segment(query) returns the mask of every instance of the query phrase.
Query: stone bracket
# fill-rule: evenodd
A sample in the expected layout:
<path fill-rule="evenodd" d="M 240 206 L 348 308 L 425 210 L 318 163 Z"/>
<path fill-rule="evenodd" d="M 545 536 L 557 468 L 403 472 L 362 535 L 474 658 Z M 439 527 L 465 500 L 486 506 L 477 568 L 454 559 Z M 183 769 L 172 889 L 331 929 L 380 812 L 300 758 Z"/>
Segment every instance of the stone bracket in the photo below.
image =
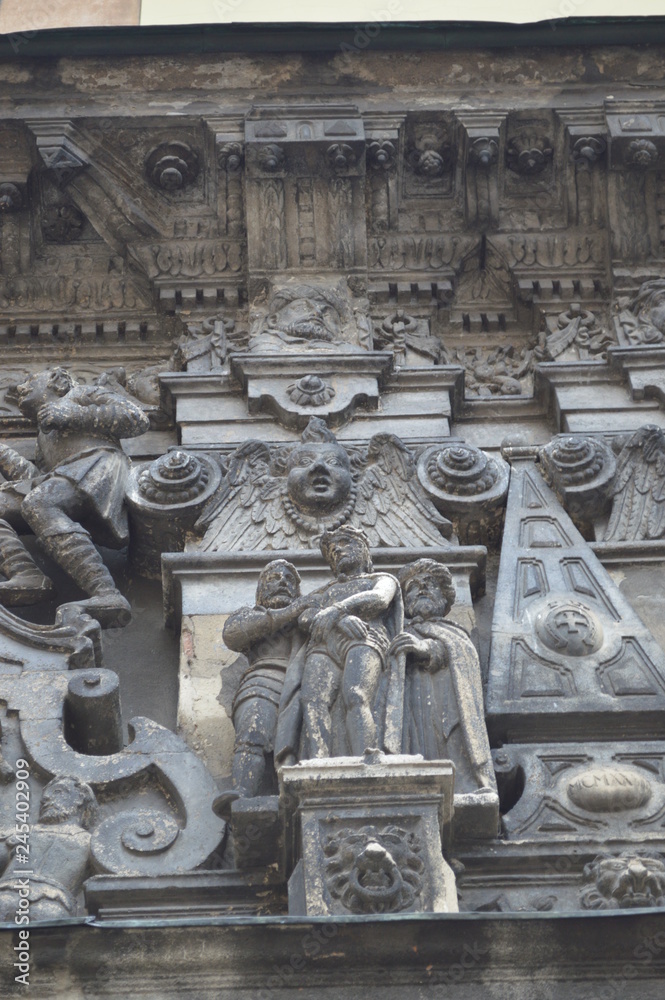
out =
<path fill-rule="evenodd" d="M 412 911 L 457 912 L 454 874 L 442 856 L 441 844 L 449 841 L 453 809 L 454 767 L 450 761 L 424 762 L 421 757 L 385 756 L 377 751 L 367 751 L 364 758 L 340 758 L 306 761 L 280 770 L 280 805 L 284 826 L 284 871 L 292 873 L 289 885 L 289 911 L 291 915 L 368 914 Z"/>

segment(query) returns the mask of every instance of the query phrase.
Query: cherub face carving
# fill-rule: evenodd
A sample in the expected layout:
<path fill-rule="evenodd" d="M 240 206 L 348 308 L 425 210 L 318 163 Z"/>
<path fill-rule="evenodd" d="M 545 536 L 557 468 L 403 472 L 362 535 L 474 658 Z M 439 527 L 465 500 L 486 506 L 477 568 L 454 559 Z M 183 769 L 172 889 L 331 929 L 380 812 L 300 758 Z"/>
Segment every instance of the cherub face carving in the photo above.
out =
<path fill-rule="evenodd" d="M 343 504 L 348 499 L 352 485 L 349 457 L 344 449 L 337 444 L 322 442 L 311 442 L 295 448 L 289 457 L 287 483 L 288 494 L 295 505 L 306 513 L 327 514 Z"/>

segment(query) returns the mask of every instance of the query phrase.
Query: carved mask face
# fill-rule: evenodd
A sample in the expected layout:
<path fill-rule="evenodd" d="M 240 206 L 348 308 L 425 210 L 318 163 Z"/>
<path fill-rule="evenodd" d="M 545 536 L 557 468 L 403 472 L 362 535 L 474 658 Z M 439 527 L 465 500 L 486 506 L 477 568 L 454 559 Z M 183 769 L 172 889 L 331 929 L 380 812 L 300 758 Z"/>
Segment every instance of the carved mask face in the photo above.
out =
<path fill-rule="evenodd" d="M 333 511 L 345 502 L 349 495 L 352 484 L 349 457 L 343 448 L 333 443 L 311 443 L 297 447 L 290 455 L 288 466 L 287 488 L 290 497 L 297 507 L 308 513 L 323 514 Z"/>
<path fill-rule="evenodd" d="M 626 908 L 653 907 L 663 905 L 665 893 L 665 864 L 657 858 L 643 857 L 627 853 L 617 858 L 604 859 L 595 863 L 596 890 L 592 905 L 598 908 Z"/>
<path fill-rule="evenodd" d="M 80 813 L 83 805 L 81 793 L 74 783 L 65 779 L 50 782 L 44 790 L 40 806 L 39 818 L 41 823 L 54 824 L 65 822 Z"/>
<path fill-rule="evenodd" d="M 268 567 L 261 575 L 259 586 L 257 592 L 257 603 L 268 609 L 277 609 L 286 607 L 294 601 L 300 594 L 299 582 L 293 573 L 286 566 L 277 566 L 272 568 Z"/>
<path fill-rule="evenodd" d="M 411 578 L 407 583 L 404 590 L 405 615 L 410 618 L 419 617 L 426 619 L 444 617 L 449 610 L 450 606 L 442 592 L 441 587 L 435 579 L 423 575 Z"/>
<path fill-rule="evenodd" d="M 267 322 L 268 328 L 276 329 L 291 335 L 310 340 L 332 341 L 339 338 L 339 322 L 336 312 L 327 304 L 304 298 L 293 300 L 269 316 Z"/>

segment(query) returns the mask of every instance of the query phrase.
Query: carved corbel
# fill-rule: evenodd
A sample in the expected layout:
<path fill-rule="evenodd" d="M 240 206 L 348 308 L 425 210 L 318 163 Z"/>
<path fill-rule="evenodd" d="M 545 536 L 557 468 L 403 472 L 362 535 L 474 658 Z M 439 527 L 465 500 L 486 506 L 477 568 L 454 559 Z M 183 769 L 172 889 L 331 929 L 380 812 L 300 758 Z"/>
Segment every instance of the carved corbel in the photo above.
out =
<path fill-rule="evenodd" d="M 366 152 L 368 217 L 371 229 L 375 232 L 383 232 L 397 227 L 398 204 L 397 188 L 398 184 L 399 144 L 399 130 L 402 119 L 387 119 L 383 118 L 371 119 L 365 118 L 365 132 L 367 140 Z"/>
<path fill-rule="evenodd" d="M 449 120 L 434 119 L 427 121 L 407 121 L 405 136 L 404 175 L 404 192 L 407 197 L 435 197 L 451 193 L 453 189 L 456 150 L 454 134 L 455 130 L 455 123 Z"/>
<path fill-rule="evenodd" d="M 467 222 L 472 225 L 477 225 L 484 230 L 497 227 L 499 218 L 498 177 L 501 136 L 504 115 L 466 114 L 459 116 L 464 129 L 465 167 L 465 201 Z"/>
<path fill-rule="evenodd" d="M 255 107 L 245 122 L 248 253 L 250 267 L 260 273 L 317 267 L 342 270 L 364 267 L 366 261 L 365 180 L 365 136 L 362 118 L 354 106 Z M 287 219 L 298 220 L 296 225 L 287 225 Z"/>
<path fill-rule="evenodd" d="M 609 191 L 610 227 L 613 237 L 615 255 L 628 262 L 643 260 L 658 252 L 660 237 L 657 207 L 657 171 L 662 169 L 665 158 L 665 139 L 660 128 L 660 114 L 645 112 L 627 105 L 621 109 L 614 106 L 607 115 L 607 124 L 609 131 L 609 153 L 611 170 Z"/>
<path fill-rule="evenodd" d="M 607 128 L 602 112 L 586 109 L 557 109 L 557 116 L 565 127 L 568 155 L 567 186 L 568 218 L 569 225 L 586 227 L 605 224 L 606 200 L 604 178 L 604 168 L 607 162 L 607 151 L 608 143 Z"/>
<path fill-rule="evenodd" d="M 26 122 L 36 140 L 38 151 L 45 167 L 61 187 L 66 187 L 68 195 L 77 207 L 90 221 L 96 230 L 115 252 L 124 256 L 133 243 L 159 236 L 164 223 L 157 204 L 147 192 L 140 202 L 135 196 L 130 175 L 125 175 L 125 167 L 98 150 L 94 157 L 87 151 L 88 139 L 72 122 L 66 120 L 32 121 Z M 141 262 L 137 256 L 135 260 L 143 270 Z"/>

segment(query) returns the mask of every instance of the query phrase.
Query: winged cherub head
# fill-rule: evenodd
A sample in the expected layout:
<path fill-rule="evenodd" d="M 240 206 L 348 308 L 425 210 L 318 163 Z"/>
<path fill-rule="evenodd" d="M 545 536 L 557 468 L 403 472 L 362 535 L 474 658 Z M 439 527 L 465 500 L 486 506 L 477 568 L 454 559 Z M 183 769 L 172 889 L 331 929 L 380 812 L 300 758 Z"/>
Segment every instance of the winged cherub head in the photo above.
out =
<path fill-rule="evenodd" d="M 346 502 L 350 495 L 353 483 L 349 456 L 321 420 L 313 418 L 303 436 L 303 443 L 292 450 L 287 463 L 287 492 L 296 507 L 308 514 L 319 515 L 331 513 Z"/>

